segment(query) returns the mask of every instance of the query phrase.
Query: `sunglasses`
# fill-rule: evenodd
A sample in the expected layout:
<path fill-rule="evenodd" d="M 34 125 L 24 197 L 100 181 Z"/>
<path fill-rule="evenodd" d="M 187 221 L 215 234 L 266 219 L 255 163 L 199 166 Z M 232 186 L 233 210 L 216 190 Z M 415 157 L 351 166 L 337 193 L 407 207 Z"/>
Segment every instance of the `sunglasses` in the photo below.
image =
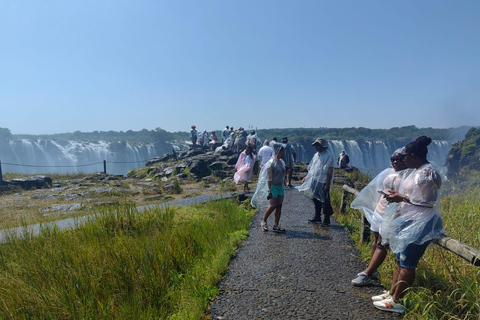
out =
<path fill-rule="evenodd" d="M 392 157 L 390 158 L 391 162 L 398 161 L 402 161 L 404 160 L 404 156 L 400 156 L 402 157 Z"/>

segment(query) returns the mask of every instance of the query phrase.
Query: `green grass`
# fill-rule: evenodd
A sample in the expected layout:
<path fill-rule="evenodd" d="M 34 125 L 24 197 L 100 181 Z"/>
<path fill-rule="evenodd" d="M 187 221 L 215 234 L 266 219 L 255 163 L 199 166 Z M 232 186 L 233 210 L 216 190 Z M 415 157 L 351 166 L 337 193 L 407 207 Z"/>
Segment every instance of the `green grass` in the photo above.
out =
<path fill-rule="evenodd" d="M 233 201 L 222 200 L 198 206 L 149 210 L 139 214 L 133 204 L 125 204 L 98 212 L 98 218 L 77 229 L 68 231 L 44 230 L 40 236 L 24 240 L 14 240 L 2 246 L 0 253 L 0 318 L 5 319 L 199 319 L 204 316 L 208 302 L 219 293 L 216 284 L 227 267 L 230 257 L 246 236 L 253 214 Z"/>
<path fill-rule="evenodd" d="M 480 268 L 472 265 L 456 255 L 436 245 L 431 245 L 432 249 L 427 251 L 420 262 L 414 284 L 410 289 L 403 301 L 407 309 L 404 319 L 473 319 L 478 320 L 480 316 Z M 441 202 L 446 234 L 465 243 L 474 248 L 480 249 L 480 189 L 473 189 L 460 194 L 443 196 Z M 347 207 L 346 214 L 336 214 L 337 220 L 349 230 L 359 249 L 363 260 L 368 263 L 370 259 L 370 243 L 360 244 L 360 212 Z M 394 255 L 390 253 L 380 269 L 382 283 L 386 288 L 390 287 L 395 261 Z M 338 209 L 334 212 L 339 212 L 342 191 L 338 185 L 332 193 L 332 203 Z M 352 194 L 348 199 L 353 200 Z"/>

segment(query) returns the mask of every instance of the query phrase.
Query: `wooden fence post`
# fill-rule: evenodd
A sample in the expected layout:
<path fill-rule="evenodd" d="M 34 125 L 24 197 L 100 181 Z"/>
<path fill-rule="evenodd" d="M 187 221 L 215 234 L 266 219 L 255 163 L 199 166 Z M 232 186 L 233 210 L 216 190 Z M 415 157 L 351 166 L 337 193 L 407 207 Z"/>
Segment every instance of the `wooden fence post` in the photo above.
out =
<path fill-rule="evenodd" d="M 106 175 L 107 174 L 106 167 L 106 160 L 103 161 L 104 167 L 104 174 Z"/>
<path fill-rule="evenodd" d="M 1 163 L 1 159 L 0 161 L 0 181 L 3 181 L 2 170 Z"/>
<path fill-rule="evenodd" d="M 369 241 L 370 239 L 370 225 L 368 221 L 365 217 L 363 210 L 361 210 L 361 231 L 362 229 L 361 243 L 364 243 Z"/>
<path fill-rule="evenodd" d="M 341 203 L 341 209 L 340 211 L 342 214 L 345 213 L 346 205 L 347 199 L 346 199 L 348 195 L 346 190 L 343 190 L 342 194 Z"/>

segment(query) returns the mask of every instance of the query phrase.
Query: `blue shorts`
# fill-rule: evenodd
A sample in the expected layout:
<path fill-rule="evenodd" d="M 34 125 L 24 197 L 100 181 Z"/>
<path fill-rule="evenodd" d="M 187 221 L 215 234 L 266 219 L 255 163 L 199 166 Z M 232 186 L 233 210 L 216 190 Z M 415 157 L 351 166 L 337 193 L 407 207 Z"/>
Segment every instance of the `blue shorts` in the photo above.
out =
<path fill-rule="evenodd" d="M 285 194 L 285 187 L 282 185 L 281 187 L 273 186 L 273 185 L 271 186 L 272 196 L 273 198 L 277 198 L 279 196 L 284 196 Z"/>
<path fill-rule="evenodd" d="M 432 240 L 430 240 L 420 245 L 419 244 L 411 243 L 401 252 L 396 254 L 396 260 L 400 262 L 400 266 L 403 268 L 408 268 L 413 269 L 417 268 L 418 263 L 421 257 L 422 257 L 428 246 Z M 433 222 L 433 218 L 429 221 L 428 221 L 423 231 L 419 237 L 420 240 L 432 229 Z M 404 224 L 407 226 L 413 222 L 408 221 Z"/>
<path fill-rule="evenodd" d="M 424 244 L 420 245 L 413 243 L 409 244 L 402 252 L 396 254 L 396 260 L 400 262 L 400 266 L 403 268 L 415 269 L 418 265 L 419 260 L 420 260 L 431 241 L 426 241 Z"/>

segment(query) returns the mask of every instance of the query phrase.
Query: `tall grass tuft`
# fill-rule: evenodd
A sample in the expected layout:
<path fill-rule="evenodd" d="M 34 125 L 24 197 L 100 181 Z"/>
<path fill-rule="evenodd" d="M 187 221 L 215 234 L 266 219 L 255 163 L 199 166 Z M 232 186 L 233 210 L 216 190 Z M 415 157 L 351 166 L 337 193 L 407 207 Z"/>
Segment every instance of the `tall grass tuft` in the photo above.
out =
<path fill-rule="evenodd" d="M 403 301 L 407 310 L 404 319 L 480 319 L 480 268 L 474 266 L 452 253 L 432 244 L 423 257 L 417 269 L 416 280 Z M 480 249 L 480 189 L 473 189 L 460 194 L 443 196 L 441 202 L 441 210 L 447 235 L 463 242 L 474 248 Z M 350 231 L 360 250 L 362 258 L 367 264 L 370 260 L 370 244 L 363 244 L 359 243 L 360 235 L 360 212 L 347 207 L 346 214 L 337 214 L 336 218 Z M 389 288 L 391 284 L 391 279 L 395 265 L 395 259 L 393 254 L 389 254 L 386 260 L 380 268 L 381 280 L 385 287 Z M 337 200 L 341 197 L 341 191 L 339 187 L 332 192 L 332 204 L 338 204 Z"/>
<path fill-rule="evenodd" d="M 84 225 L 74 230 L 60 232 L 54 229 L 45 229 L 40 236 L 24 240 L 18 239 L 4 245 L 0 253 L 0 318 L 17 319 L 199 319 L 204 315 L 207 304 L 217 293 L 216 284 L 227 267 L 230 257 L 246 235 L 253 213 L 238 206 L 235 202 L 224 200 L 200 206 L 161 209 L 155 208 L 139 213 L 133 204 L 126 203 L 120 206 L 107 208 Z"/>

